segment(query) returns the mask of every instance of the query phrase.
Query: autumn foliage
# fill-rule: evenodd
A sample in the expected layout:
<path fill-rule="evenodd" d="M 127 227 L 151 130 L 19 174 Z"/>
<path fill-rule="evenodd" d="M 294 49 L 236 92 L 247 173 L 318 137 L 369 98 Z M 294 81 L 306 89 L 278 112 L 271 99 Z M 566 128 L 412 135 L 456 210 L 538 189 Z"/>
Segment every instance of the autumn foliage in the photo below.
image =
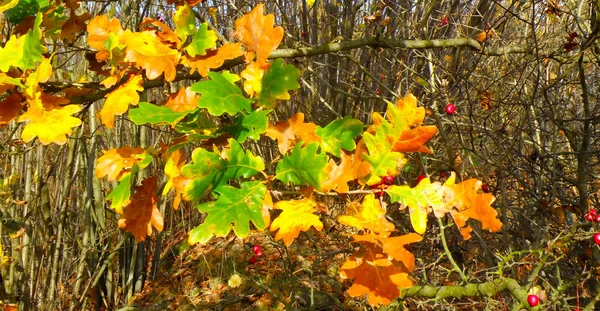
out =
<path fill-rule="evenodd" d="M 346 211 L 336 221 L 353 229 L 352 242 L 357 247 L 340 269 L 340 278 L 354 280 L 347 293 L 353 297 L 365 295 L 371 305 L 387 305 L 400 296 L 400 288 L 411 287 L 414 282 L 410 275 L 415 266 L 415 257 L 406 246 L 421 241 L 431 219 L 450 215 L 466 240 L 471 238 L 470 218 L 479 222 L 483 228 L 496 233 L 503 227 L 492 204 L 496 197 L 481 190 L 482 182 L 474 178 L 457 183 L 454 173 L 444 181 L 421 180 L 416 186 L 391 185 L 380 188 L 385 195 L 370 188 L 381 183 L 383 177 L 397 175 L 407 163 L 407 153 L 433 153 L 425 144 L 438 132 L 436 126 L 424 124 L 425 110 L 411 93 L 388 105 L 385 114 L 373 113 L 373 124 L 366 125 L 351 117 L 340 118 L 322 127 L 306 120 L 301 112 L 281 121 L 274 121 L 272 111 L 298 87 L 299 70 L 280 59 L 269 60 L 270 53 L 278 47 L 284 36 L 283 29 L 275 25 L 273 15 L 264 13 L 263 5 L 259 5 L 235 22 L 235 36 L 239 42 L 218 44 L 217 35 L 205 22 L 197 27 L 188 3 L 180 3 L 173 17 L 175 29 L 157 20 L 147 19 L 142 22 L 139 31 L 125 30 L 117 19 L 102 14 L 91 19 L 86 24 L 74 23 L 69 33 L 85 32 L 96 61 L 102 64 L 103 84 L 109 90 L 98 116 L 105 128 L 113 128 L 117 117 L 126 116 L 137 125 L 168 126 L 175 137 L 158 147 L 124 147 L 106 150 L 96 163 L 96 176 L 117 184 L 107 196 L 111 208 L 119 215 L 118 226 L 133 235 L 137 241 L 144 241 L 155 230 L 162 231 L 164 224 L 157 203 L 175 192 L 173 208 L 178 209 L 183 201 L 190 201 L 200 213 L 205 214 L 204 222 L 189 232 L 188 244 L 207 243 L 214 236 L 223 237 L 232 234 L 244 239 L 253 230 L 271 230 L 288 247 L 303 231 L 322 230 L 322 194 L 347 194 Z M 77 114 L 85 106 L 71 103 L 67 97 L 48 94 L 43 84 L 51 79 L 53 60 L 40 41 L 42 18 L 39 14 L 30 30 L 20 37 L 12 36 L 1 51 L 0 90 L 11 93 L 0 104 L 0 125 L 14 120 L 27 123 L 21 135 L 25 143 L 37 138 L 41 144 L 64 144 L 81 121 Z M 204 79 L 174 92 L 162 103 L 145 102 L 140 95 L 148 81 L 162 78 L 168 83 L 176 80 L 179 68 L 189 73 L 198 72 Z M 276 143 L 280 155 L 275 163 L 267 163 L 245 146 L 244 142 L 268 139 Z M 393 209 L 405 211 L 409 215 L 413 233 L 401 235 L 385 214 Z M 271 194 L 277 183 L 297 187 L 305 193 L 302 198 L 273 200 Z M 240 74 L 216 70 L 228 60 L 242 58 L 245 66 Z M 235 127 L 220 127 L 208 117 L 234 116 Z M 160 165 L 167 177 L 162 192 L 157 171 Z M 19 69 L 21 76 L 8 75 L 11 68 Z"/>

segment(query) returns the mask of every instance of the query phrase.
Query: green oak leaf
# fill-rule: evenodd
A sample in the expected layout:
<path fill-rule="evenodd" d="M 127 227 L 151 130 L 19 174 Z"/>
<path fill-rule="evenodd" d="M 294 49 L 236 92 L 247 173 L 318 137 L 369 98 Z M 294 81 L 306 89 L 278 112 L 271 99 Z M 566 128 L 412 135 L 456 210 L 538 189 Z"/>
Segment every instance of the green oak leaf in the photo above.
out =
<path fill-rule="evenodd" d="M 327 178 L 326 168 L 328 161 L 328 157 L 324 154 L 317 153 L 319 145 L 316 141 L 302 148 L 303 142 L 299 142 L 294 148 L 291 154 L 286 154 L 283 159 L 278 164 L 276 168 L 276 178 L 286 183 L 292 182 L 299 185 L 312 185 L 316 190 L 321 190 L 321 185 Z"/>
<path fill-rule="evenodd" d="M 248 178 L 260 171 L 264 171 L 265 167 L 263 160 L 259 157 L 252 154 L 253 153 L 249 150 L 244 151 L 241 145 L 234 139 L 229 139 L 230 149 L 226 153 L 227 160 L 226 169 L 222 183 L 223 183 L 230 179 L 243 177 Z"/>
<path fill-rule="evenodd" d="M 226 161 L 222 159 L 218 153 L 208 151 L 202 148 L 196 148 L 192 154 L 192 163 L 183 166 L 182 173 L 185 177 L 194 178 L 186 188 L 187 195 L 195 200 L 199 200 L 203 198 L 206 192 L 212 185 L 214 189 L 214 185 L 219 183 L 222 178 L 224 168 L 226 167 Z"/>
<path fill-rule="evenodd" d="M 129 112 L 129 118 L 137 125 L 141 125 L 146 123 L 155 124 L 173 124 L 180 120 L 188 114 L 188 112 L 175 112 L 169 108 L 164 106 L 158 106 L 150 103 L 144 102 L 140 102 L 138 108 L 131 109 Z"/>
<path fill-rule="evenodd" d="M 287 100 L 291 98 L 288 91 L 298 89 L 300 86 L 297 81 L 300 75 L 299 69 L 292 65 L 284 65 L 282 59 L 276 59 L 265 73 L 262 79 L 262 87 L 261 92 L 258 98 L 258 104 L 267 108 L 275 108 L 276 104 L 276 100 Z"/>
<path fill-rule="evenodd" d="M 189 111 L 187 116 L 182 120 L 175 125 L 175 131 L 182 133 L 190 134 L 195 133 L 203 133 L 204 130 L 208 130 L 212 132 L 216 127 L 214 123 L 206 117 L 200 113 L 200 109 L 194 109 L 196 110 Z"/>
<path fill-rule="evenodd" d="M 386 140 L 384 136 L 377 133 L 376 137 L 370 133 L 367 132 L 363 134 L 363 139 L 370 154 L 364 154 L 365 160 L 373 166 L 370 176 L 380 176 L 397 175 L 399 162 L 401 159 L 402 154 L 398 152 L 392 152 L 392 147 L 389 141 Z"/>
<path fill-rule="evenodd" d="M 267 115 L 273 110 L 268 110 L 256 111 L 256 110 L 251 112 L 236 119 L 236 123 L 230 131 L 232 135 L 236 138 L 238 142 L 243 143 L 248 138 L 255 140 L 259 140 L 262 134 L 265 133 L 268 126 L 268 119 Z"/>
<path fill-rule="evenodd" d="M 18 24 L 22 22 L 28 16 L 34 16 L 38 13 L 43 12 L 50 6 L 50 0 L 20 0 L 16 6 L 11 8 L 4 12 L 5 16 L 10 22 L 14 24 Z M 38 15 L 43 15 L 42 13 Z"/>
<path fill-rule="evenodd" d="M 401 186 L 393 185 L 384 190 L 384 191 L 390 195 L 390 202 L 395 203 L 399 203 L 404 207 L 408 207 L 412 226 L 415 231 L 420 234 L 424 234 L 426 229 L 427 221 L 428 207 L 436 208 L 443 205 L 443 201 L 441 196 L 438 191 L 439 184 L 431 184 L 429 178 L 424 178 L 416 187 L 412 188 L 406 185 Z"/>
<path fill-rule="evenodd" d="M 323 150 L 339 158 L 340 156 L 341 149 L 351 151 L 356 148 L 354 138 L 360 135 L 363 131 L 363 124 L 359 120 L 351 118 L 350 116 L 346 116 L 345 118 L 336 120 L 330 123 L 325 128 L 317 127 L 316 134 L 321 137 L 322 141 Z"/>
<path fill-rule="evenodd" d="M 210 187 L 215 192 L 230 179 L 243 177 L 248 178 L 265 168 L 263 160 L 261 158 L 254 155 L 248 150 L 245 152 L 239 143 L 233 139 L 229 139 L 230 149 L 226 151 L 224 156 L 216 152 L 210 152 L 201 148 L 194 150 L 192 157 L 193 163 L 185 165 L 182 169 L 183 176 L 193 179 L 186 188 L 186 193 L 192 198 L 199 201 Z"/>
<path fill-rule="evenodd" d="M 18 38 L 13 34 L 3 48 L 0 48 L 0 71 L 7 72 L 12 65 L 23 70 L 32 69 L 36 67 L 44 58 L 42 54 L 46 53 L 46 48 L 41 43 L 42 33 L 40 27 L 42 20 L 42 14 L 38 14 L 35 20 L 33 28 L 28 31 L 25 35 Z"/>
<path fill-rule="evenodd" d="M 133 170 L 131 172 L 127 172 L 122 175 L 119 182 L 118 186 L 113 189 L 106 197 L 106 200 L 112 200 L 111 204 L 111 208 L 114 209 L 117 213 L 122 214 L 123 212 L 122 208 L 129 203 L 130 195 L 131 177 Z"/>
<path fill-rule="evenodd" d="M 198 205 L 197 208 L 202 212 L 207 213 L 206 218 L 202 224 L 190 231 L 188 241 L 190 245 L 197 243 L 207 243 L 214 235 L 223 237 L 227 236 L 232 228 L 237 237 L 244 238 L 248 235 L 250 230 L 249 224 L 250 220 L 258 230 L 264 230 L 266 226 L 262 216 L 263 203 L 263 199 L 266 193 L 266 187 L 259 181 L 243 182 L 240 189 L 227 185 L 222 186 L 215 190 L 219 195 L 216 201 L 206 203 Z"/>
<path fill-rule="evenodd" d="M 206 50 L 208 49 L 215 48 L 217 39 L 216 33 L 212 30 L 208 30 L 208 24 L 205 22 L 200 25 L 200 29 L 196 33 L 193 40 L 185 49 L 188 54 L 193 57 L 200 55 L 206 55 Z"/>
<path fill-rule="evenodd" d="M 232 73 L 228 70 L 224 70 L 220 72 L 223 77 L 229 81 L 234 84 L 241 79 L 240 76 L 234 73 Z"/>
<path fill-rule="evenodd" d="M 245 98 L 240 89 L 221 74 L 215 72 L 211 72 L 208 74 L 211 80 L 200 81 L 191 86 L 191 90 L 202 95 L 198 101 L 198 107 L 202 108 L 206 108 L 211 115 L 218 116 L 227 113 L 232 116 L 243 110 L 251 111 L 251 105 L 252 100 Z"/>

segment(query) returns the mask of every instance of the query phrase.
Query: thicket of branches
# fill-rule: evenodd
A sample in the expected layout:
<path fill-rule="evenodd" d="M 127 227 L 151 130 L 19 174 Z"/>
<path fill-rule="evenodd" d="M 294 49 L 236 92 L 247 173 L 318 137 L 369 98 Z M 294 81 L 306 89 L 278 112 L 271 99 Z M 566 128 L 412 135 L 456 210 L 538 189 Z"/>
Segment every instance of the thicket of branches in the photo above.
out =
<path fill-rule="evenodd" d="M 264 4 L 267 12 L 272 12 L 286 33 L 282 45 L 270 56 L 280 57 L 301 69 L 300 89 L 274 111 L 277 120 L 284 120 L 301 110 L 309 121 L 324 125 L 337 118 L 349 115 L 369 124 L 372 112 L 384 112 L 387 103 L 412 92 L 428 112 L 426 123 L 436 125 L 440 131 L 429 144 L 435 155 L 412 156 L 397 180 L 412 185 L 421 173 L 440 180 L 440 173 L 456 172 L 459 177 L 477 177 L 485 182 L 497 199 L 495 204 L 504 226 L 498 235 L 477 230 L 472 240 L 464 243 L 453 227 L 442 231 L 434 221 L 426 238 L 430 240 L 435 255 L 443 253 L 440 236 L 447 238 L 453 259 L 465 272 L 466 282 L 430 255 L 431 249 L 417 248 L 419 286 L 405 291 L 407 303 L 425 308 L 456 308 L 465 301 L 475 309 L 485 305 L 514 310 L 527 307 L 518 299 L 507 298 L 504 288 L 517 298 L 537 284 L 547 292 L 549 310 L 573 310 L 580 300 L 582 310 L 592 310 L 600 298 L 597 274 L 600 251 L 592 238 L 599 225 L 584 220 L 584 215 L 598 204 L 600 92 L 600 42 L 600 7 L 594 1 L 503 1 L 495 0 L 457 1 L 437 0 L 427 1 L 317 0 L 310 9 L 305 1 L 273 1 Z M 136 127 L 125 115 L 117 119 L 114 131 L 99 125 L 95 117 L 109 91 L 98 83 L 101 79 L 90 69 L 86 54 L 95 52 L 86 45 L 85 32 L 80 32 L 72 43 L 47 39 L 47 47 L 61 65 L 46 87 L 57 92 L 71 85 L 84 86 L 94 90 L 71 101 L 83 105 L 83 125 L 75 129 L 67 144 L 43 146 L 37 140 L 24 145 L 19 139 L 24 123 L 12 122 L 1 129 L 0 176 L 3 181 L 0 204 L 2 245 L 9 262 L 2 265 L 2 300 L 19 303 L 25 308 L 45 310 L 120 307 L 156 276 L 165 243 L 201 223 L 201 216 L 186 203 L 177 211 L 167 208 L 168 199 L 160 202 L 166 229 L 150 241 L 139 243 L 117 228 L 118 215 L 109 209 L 104 197 L 115 186 L 95 178 L 94 167 L 100 151 L 125 145 L 147 147 L 171 135 L 167 128 Z M 162 1 L 82 1 L 78 12 L 88 12 L 93 16 L 109 13 L 120 19 L 122 27 L 135 30 L 145 18 L 155 18 L 172 25 L 173 4 Z M 207 21 L 223 43 L 233 41 L 233 23 L 255 5 L 256 1 L 207 1 L 194 7 L 198 21 Z M 162 103 L 175 88 L 191 84 L 202 78 L 179 71 L 175 82 L 145 81 L 144 100 Z M 276 157 L 274 142 L 266 140 L 247 146 L 268 162 Z M 20 25 L 0 16 L 3 43 Z M 239 73 L 241 58 L 220 68 Z M 457 113 L 450 117 L 443 112 L 448 102 L 456 105 Z M 471 287 L 479 283 L 494 285 L 495 290 Z M 216 120 L 225 125 L 230 119 Z"/>

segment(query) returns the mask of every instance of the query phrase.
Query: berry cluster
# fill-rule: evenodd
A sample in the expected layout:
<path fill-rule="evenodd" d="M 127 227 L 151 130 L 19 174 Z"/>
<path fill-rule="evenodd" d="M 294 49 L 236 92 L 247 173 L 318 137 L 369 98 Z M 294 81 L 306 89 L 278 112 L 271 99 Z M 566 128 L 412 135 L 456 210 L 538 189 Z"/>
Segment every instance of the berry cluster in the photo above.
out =
<path fill-rule="evenodd" d="M 381 182 L 373 185 L 370 187 L 374 189 L 379 189 L 373 193 L 378 197 L 383 196 L 383 189 L 387 188 L 387 186 L 392 185 L 394 181 L 395 177 L 396 176 L 387 175 L 389 176 L 386 176 L 382 177 Z"/>
<path fill-rule="evenodd" d="M 260 246 L 258 245 L 254 245 L 252 249 L 255 255 L 251 257 L 249 261 L 251 264 L 255 264 L 257 261 L 259 259 L 257 258 L 262 256 L 262 251 Z"/>
<path fill-rule="evenodd" d="M 591 209 L 588 213 L 585 214 L 585 219 L 588 221 L 593 222 L 600 223 L 600 215 L 595 209 Z M 600 232 L 594 234 L 594 242 L 598 245 L 600 245 Z"/>

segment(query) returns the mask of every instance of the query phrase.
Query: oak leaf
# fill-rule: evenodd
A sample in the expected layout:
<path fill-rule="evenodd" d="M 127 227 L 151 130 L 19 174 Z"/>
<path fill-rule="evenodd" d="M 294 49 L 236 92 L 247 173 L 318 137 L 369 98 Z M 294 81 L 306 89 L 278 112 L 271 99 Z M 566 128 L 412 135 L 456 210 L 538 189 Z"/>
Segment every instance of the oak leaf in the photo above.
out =
<path fill-rule="evenodd" d="M 482 186 L 482 182 L 476 179 L 471 179 L 455 184 L 456 176 L 453 172 L 450 177 L 440 189 L 439 192 L 443 199 L 443 206 L 433 209 L 437 217 L 441 217 L 447 213 L 451 214 L 463 237 L 466 240 L 470 239 L 472 229 L 467 222 L 468 218 L 479 220 L 482 225 L 482 229 L 487 229 L 492 232 L 500 231 L 502 227 L 502 223 L 497 217 L 497 211 L 490 205 L 495 201 L 495 197 L 491 194 L 487 193 L 478 193 Z"/>
<path fill-rule="evenodd" d="M 135 238 L 137 242 L 143 241 L 152 234 L 152 225 L 159 231 L 163 231 L 164 222 L 163 217 L 156 205 L 158 198 L 156 197 L 157 179 L 156 175 L 142 181 L 141 185 L 135 187 L 135 192 L 131 197 L 131 201 L 125 208 L 125 210 L 118 221 L 119 228 L 131 233 Z"/>
<path fill-rule="evenodd" d="M 13 89 L 17 86 L 24 88 L 19 78 L 15 78 L 11 77 L 4 73 L 0 72 L 0 94 Z"/>
<path fill-rule="evenodd" d="M 287 100 L 291 98 L 288 91 L 298 89 L 300 86 L 297 81 L 300 75 L 300 73 L 298 69 L 292 65 L 284 65 L 282 59 L 276 59 L 269 67 L 262 78 L 260 91 L 257 98 L 257 104 L 266 108 L 275 108 L 277 100 Z"/>
<path fill-rule="evenodd" d="M 114 119 L 116 115 L 120 115 L 124 113 L 128 110 L 130 104 L 137 105 L 140 99 L 138 92 L 143 90 L 142 84 L 143 80 L 141 75 L 136 75 L 128 79 L 130 80 L 110 93 L 106 95 L 105 103 L 100 112 L 100 117 L 103 124 L 109 128 L 114 128 Z"/>
<path fill-rule="evenodd" d="M 207 50 L 205 55 L 192 57 L 184 55 L 181 62 L 183 65 L 190 68 L 190 74 L 197 70 L 201 76 L 206 77 L 211 69 L 220 68 L 226 60 L 234 59 L 244 54 L 243 53 L 240 43 L 227 43 L 217 49 L 213 49 Z"/>
<path fill-rule="evenodd" d="M 21 97 L 17 94 L 12 94 L 2 101 L 0 101 L 0 126 L 5 125 L 9 123 L 17 116 L 22 108 L 21 101 Z"/>
<path fill-rule="evenodd" d="M 78 105 L 66 105 L 70 100 L 38 92 L 32 98 L 26 98 L 29 104 L 27 112 L 19 117 L 18 122 L 27 122 L 21 136 L 24 142 L 28 142 L 37 137 L 42 144 L 46 145 L 51 143 L 55 143 L 61 145 L 67 143 L 67 136 L 71 134 L 72 128 L 81 125 L 81 120 L 71 115 L 82 110 Z"/>
<path fill-rule="evenodd" d="M 266 194 L 266 187 L 259 181 L 243 182 L 240 189 L 227 185 L 222 186 L 215 190 L 219 198 L 215 201 L 204 203 L 197 206 L 198 210 L 207 214 L 203 223 L 189 232 L 188 243 L 192 245 L 199 243 L 203 244 L 209 241 L 213 235 L 224 237 L 227 236 L 232 228 L 237 237 L 244 238 L 249 235 L 250 229 L 249 222 L 251 221 L 257 229 L 264 230 L 266 226 L 262 213 L 264 205 L 263 200 Z"/>
<path fill-rule="evenodd" d="M 251 100 L 243 96 L 242 91 L 233 82 L 229 80 L 231 76 L 223 73 L 210 72 L 208 76 L 212 79 L 198 82 L 191 86 L 192 91 L 203 94 L 196 105 L 201 108 L 206 108 L 211 115 L 218 116 L 228 113 L 230 115 L 235 115 L 241 111 L 251 111 Z"/>
<path fill-rule="evenodd" d="M 77 39 L 76 35 L 78 33 L 86 28 L 85 22 L 91 18 L 90 14 L 86 12 L 80 15 L 76 15 L 75 11 L 71 9 L 71 14 L 68 20 L 63 24 L 61 32 L 59 38 L 62 39 L 66 39 L 67 42 L 73 42 Z"/>
<path fill-rule="evenodd" d="M 291 154 L 286 154 L 282 160 L 278 162 L 276 169 L 276 179 L 283 181 L 285 183 L 293 183 L 297 185 L 309 185 L 318 190 L 322 190 L 322 185 L 327 177 L 326 173 L 327 157 L 325 154 L 318 152 L 319 145 L 313 142 L 303 147 L 301 143 L 297 144 Z"/>
<path fill-rule="evenodd" d="M 348 290 L 348 294 L 352 297 L 357 297 L 366 294 L 368 297 L 368 303 L 373 306 L 382 305 L 387 305 L 400 296 L 399 287 L 404 288 L 412 287 L 412 282 L 408 276 L 409 270 L 399 261 L 390 258 L 379 245 L 370 243 L 361 243 L 361 248 L 349 257 L 340 269 L 340 277 L 347 279 L 355 279 L 352 285 Z"/>
<path fill-rule="evenodd" d="M 423 145 L 432 138 L 438 130 L 435 126 L 422 126 L 426 113 L 424 107 L 417 107 L 417 100 L 411 93 L 402 99 L 399 99 L 395 105 L 391 103 L 387 106 L 386 114 L 387 120 L 378 113 L 373 113 L 373 124 L 366 131 L 372 134 L 377 134 L 384 135 L 388 141 L 392 143 L 392 151 L 399 152 L 418 152 L 430 153 L 432 152 Z"/>
<path fill-rule="evenodd" d="M 111 51 L 105 48 L 105 41 L 110 39 L 112 37 L 114 41 L 118 44 L 118 38 L 123 34 L 123 30 L 118 19 L 116 18 L 108 19 L 106 15 L 100 15 L 95 17 L 88 23 L 87 30 L 89 34 L 87 38 L 87 42 L 89 46 L 97 50 L 96 59 L 100 61 L 105 60 L 111 57 Z M 114 47 L 115 43 L 107 45 Z"/>
<path fill-rule="evenodd" d="M 439 192 L 440 184 L 438 183 L 431 183 L 429 178 L 425 178 L 420 181 L 416 187 L 412 188 L 406 185 L 401 186 L 393 185 L 389 187 L 384 191 L 390 195 L 390 201 L 393 203 L 401 203 L 401 209 L 409 208 L 409 210 L 411 223 L 415 231 L 420 234 L 424 234 L 427 226 L 427 216 L 430 211 L 430 206 L 434 209 L 439 209 L 442 204 L 442 198 Z"/>
<path fill-rule="evenodd" d="M 138 68 L 145 69 L 147 78 L 153 80 L 159 77 L 164 73 L 164 77 L 167 82 L 173 81 L 176 76 L 176 64 L 179 62 L 180 54 L 177 50 L 173 49 L 168 45 L 163 43 L 157 35 L 151 31 L 135 32 L 127 31 L 121 36 L 121 40 L 127 45 L 126 56 L 127 60 L 135 63 Z"/>
<path fill-rule="evenodd" d="M 349 116 L 347 116 L 342 119 L 338 119 L 333 121 L 323 128 L 317 126 L 316 134 L 321 137 L 323 149 L 327 152 L 336 156 L 336 157 L 340 157 L 341 149 L 349 151 L 353 151 L 356 147 L 354 139 L 363 132 L 363 125 L 360 121 Z"/>
<path fill-rule="evenodd" d="M 173 14 L 172 20 L 175 25 L 175 30 L 178 35 L 182 41 L 186 41 L 188 35 L 193 35 L 197 32 L 196 25 L 196 19 L 193 11 L 189 5 L 186 4 L 179 6 Z"/>
<path fill-rule="evenodd" d="M 175 93 L 171 94 L 164 104 L 164 106 L 170 109 L 175 112 L 185 112 L 193 110 L 197 108 L 198 97 L 196 93 L 192 91 L 190 87 L 178 89 L 180 90 Z"/>
<path fill-rule="evenodd" d="M 274 208 L 279 209 L 283 211 L 272 223 L 270 227 L 271 231 L 277 231 L 275 238 L 276 241 L 282 239 L 285 245 L 290 246 L 294 239 L 298 237 L 300 231 L 308 231 L 312 226 L 319 231 L 322 231 L 323 225 L 318 216 L 314 214 L 317 203 L 311 198 L 304 198 L 306 199 L 298 200 L 280 201 L 274 204 Z"/>
<path fill-rule="evenodd" d="M 298 142 L 302 140 L 306 143 L 316 142 L 320 142 L 321 138 L 316 134 L 317 126 L 313 123 L 304 123 L 304 113 L 297 113 L 286 121 L 278 122 L 275 124 L 270 124 L 267 129 L 266 135 L 274 140 L 277 140 L 279 150 L 283 155 Z"/>
<path fill-rule="evenodd" d="M 253 10 L 240 18 L 235 23 L 236 32 L 233 34 L 246 48 L 246 60 L 250 61 L 254 59 L 254 55 L 256 52 L 256 61 L 260 67 L 264 67 L 268 65 L 266 61 L 270 53 L 278 47 L 282 40 L 284 33 L 283 28 L 279 26 L 274 27 L 274 16 L 271 14 L 263 16 L 264 6 L 261 2 Z"/>
<path fill-rule="evenodd" d="M 37 14 L 33 28 L 23 35 L 18 38 L 13 34 L 6 43 L 3 48 L 0 48 L 0 71 L 7 72 L 11 66 L 17 67 L 23 70 L 32 69 L 36 67 L 38 62 L 42 62 L 44 58 L 42 54 L 46 53 L 47 50 L 41 42 L 42 34 L 40 27 L 43 14 Z"/>
<path fill-rule="evenodd" d="M 108 181 L 112 181 L 117 180 L 122 173 L 130 170 L 133 166 L 135 164 L 144 158 L 145 150 L 139 147 L 133 148 L 135 147 L 124 146 L 126 147 L 111 149 L 105 152 L 102 156 L 97 159 L 96 170 L 96 176 L 100 179 L 106 176 Z"/>
<path fill-rule="evenodd" d="M 246 65 L 245 69 L 239 74 L 244 80 L 243 84 L 244 90 L 250 97 L 254 97 L 261 93 L 262 87 L 262 81 L 265 71 L 265 69 L 259 66 L 256 62 L 253 61 Z"/>
<path fill-rule="evenodd" d="M 360 230 L 368 230 L 373 233 L 386 237 L 390 235 L 395 228 L 396 227 L 385 218 L 386 213 L 383 209 L 379 200 L 372 194 L 367 194 L 362 203 L 352 202 L 347 205 L 345 215 L 338 217 L 338 221 L 342 224 L 354 227 Z"/>
<path fill-rule="evenodd" d="M 355 173 L 354 162 L 354 155 L 349 155 L 342 151 L 340 158 L 340 165 L 336 164 L 334 160 L 330 158 L 327 170 L 328 170 L 329 179 L 322 184 L 323 191 L 327 192 L 331 190 L 334 190 L 339 193 L 348 193 L 349 189 L 348 182 L 356 179 Z"/>

